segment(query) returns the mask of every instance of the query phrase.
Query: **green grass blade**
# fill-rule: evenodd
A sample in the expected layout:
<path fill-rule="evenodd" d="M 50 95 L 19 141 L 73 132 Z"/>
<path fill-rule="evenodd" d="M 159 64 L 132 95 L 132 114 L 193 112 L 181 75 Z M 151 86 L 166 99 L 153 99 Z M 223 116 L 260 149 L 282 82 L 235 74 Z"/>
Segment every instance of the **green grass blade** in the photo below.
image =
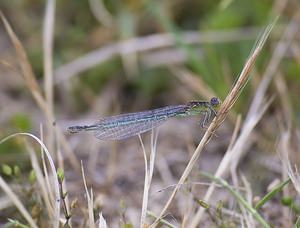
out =
<path fill-rule="evenodd" d="M 267 194 L 256 204 L 255 209 L 258 210 L 267 202 L 272 198 L 279 192 L 283 190 L 282 189 L 292 180 L 288 179 L 287 180 L 283 182 L 277 186 L 271 191 Z"/>
<path fill-rule="evenodd" d="M 298 217 L 294 227 L 296 228 L 300 228 L 300 217 Z"/>
<path fill-rule="evenodd" d="M 204 172 L 202 172 L 202 175 L 214 181 L 214 182 L 223 186 L 235 197 L 237 201 L 247 209 L 262 226 L 266 228 L 269 228 L 270 226 L 257 211 L 257 210 L 250 205 L 241 195 L 224 180 L 220 178 L 218 178 L 208 173 Z"/>

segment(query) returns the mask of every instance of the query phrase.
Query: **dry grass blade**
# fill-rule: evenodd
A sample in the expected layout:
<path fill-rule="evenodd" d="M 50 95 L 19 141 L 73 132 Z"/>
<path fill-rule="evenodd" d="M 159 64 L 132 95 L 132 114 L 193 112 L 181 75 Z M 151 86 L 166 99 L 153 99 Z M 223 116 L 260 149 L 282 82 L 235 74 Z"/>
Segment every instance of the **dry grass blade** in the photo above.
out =
<path fill-rule="evenodd" d="M 55 84 L 65 82 L 72 77 L 81 73 L 117 55 L 121 55 L 123 50 L 122 49 L 123 45 L 127 47 L 126 54 L 145 51 L 173 46 L 175 43 L 173 35 L 168 33 L 166 34 L 157 34 L 141 37 L 128 39 L 128 40 L 110 44 L 100 48 L 92 51 L 56 69 L 55 74 Z M 255 38 L 260 29 L 253 27 L 245 30 L 217 31 L 210 31 L 201 33 L 193 31 L 182 33 L 182 38 L 183 42 L 187 44 L 212 43 L 229 42 L 233 42 L 237 40 L 250 40 Z"/>
<path fill-rule="evenodd" d="M 53 108 L 53 63 L 52 59 L 53 47 L 53 34 L 54 24 L 55 4 L 55 0 L 48 0 L 47 2 L 45 16 L 43 29 L 43 38 L 44 60 L 44 74 L 45 82 L 44 80 L 45 95 L 48 107 L 52 112 Z"/>
<path fill-rule="evenodd" d="M 37 182 L 41 191 L 41 194 L 44 201 L 49 215 L 53 216 L 52 214 L 54 213 L 53 208 L 50 201 L 50 195 L 47 188 L 46 184 L 46 180 L 39 165 L 38 159 L 33 148 L 25 141 L 25 144 L 30 156 L 31 160 L 32 166 L 36 174 Z"/>
<path fill-rule="evenodd" d="M 215 94 L 211 88 L 198 76 L 194 73 L 190 71 L 186 68 L 185 67 L 173 66 L 168 67 L 168 68 L 182 83 L 186 85 L 196 93 L 206 98 L 207 99 L 211 99 L 211 97 L 215 97 Z"/>
<path fill-rule="evenodd" d="M 156 155 L 156 150 L 158 134 L 158 130 L 152 129 L 151 138 L 151 148 L 149 162 L 149 169 L 148 167 L 148 163 L 147 154 L 141 137 L 139 134 L 139 138 L 142 148 L 144 157 L 145 167 L 145 176 L 144 187 L 143 200 L 141 218 L 140 227 L 142 228 L 148 225 L 146 223 L 146 219 L 148 204 L 149 192 L 153 175 L 155 159 Z"/>
<path fill-rule="evenodd" d="M 49 199 L 50 198 L 53 203 L 54 201 L 54 196 L 52 190 L 51 192 L 51 187 L 50 178 L 48 173 L 48 169 L 46 165 L 46 163 L 45 154 L 43 149 L 41 145 L 40 152 L 41 150 L 41 161 L 42 159 L 43 170 L 45 177 L 46 184 L 49 195 Z M 40 124 L 40 137 L 41 141 L 44 141 L 43 138 L 44 137 L 42 124 Z"/>
<path fill-rule="evenodd" d="M 27 85 L 41 109 L 45 112 L 47 112 L 46 104 L 45 103 L 39 86 L 34 76 L 34 74 L 31 66 L 29 63 L 27 55 L 20 41 L 12 29 L 2 12 L 0 10 L 0 15 L 6 29 L 12 41 L 18 56 L 19 63 L 22 70 L 25 81 Z"/>
<path fill-rule="evenodd" d="M 294 165 L 294 169 L 288 154 L 292 153 L 296 153 L 292 150 L 291 141 L 291 132 L 292 131 L 288 130 L 284 132 L 283 132 L 280 139 L 278 147 L 279 154 L 285 171 L 288 175 L 294 186 L 299 195 L 300 191 L 300 175 L 298 171 L 298 169 L 296 165 Z"/>
<path fill-rule="evenodd" d="M 243 174 L 241 174 L 241 178 L 246 191 L 246 199 L 249 205 L 252 206 L 253 193 L 252 192 L 250 184 L 246 178 Z M 243 216 L 247 225 L 247 227 L 255 227 L 255 224 L 254 219 L 252 214 L 247 211 L 246 210 L 241 204 L 240 207 L 243 214 Z"/>
<path fill-rule="evenodd" d="M 179 189 L 182 184 L 183 184 L 190 173 L 198 158 L 201 152 L 205 146 L 210 140 L 214 134 L 216 130 L 226 118 L 229 111 L 232 107 L 238 98 L 240 93 L 246 84 L 249 78 L 251 70 L 256 60 L 262 49 L 265 42 L 277 20 L 277 18 L 274 22 L 267 26 L 263 34 L 256 47 L 244 66 L 243 70 L 240 74 L 236 83 L 231 90 L 222 104 L 218 113 L 218 114 L 208 128 L 199 144 L 190 160 L 179 181 L 157 219 L 155 221 L 152 225 L 152 227 L 156 227 L 170 205 L 172 201 Z"/>
<path fill-rule="evenodd" d="M 246 119 L 251 118 L 252 115 L 256 113 L 261 106 L 264 98 L 266 96 L 264 96 L 270 83 L 272 79 L 276 74 L 280 62 L 284 56 L 293 39 L 297 33 L 299 29 L 300 12 L 298 11 L 293 17 L 282 34 L 282 36 L 280 40 L 275 48 L 274 53 L 263 75 L 263 79 L 258 88 L 248 113 Z"/>
<path fill-rule="evenodd" d="M 241 157 L 250 145 L 251 141 L 249 137 L 252 131 L 267 109 L 271 103 L 272 99 L 271 99 L 261 108 L 262 109 L 246 122 L 244 124 L 242 128 L 241 133 L 236 141 L 232 147 L 227 151 L 220 164 L 214 176 L 218 178 L 225 174 L 228 170 L 229 166 L 231 162 L 231 169 L 236 170 L 237 165 Z M 204 208 L 199 208 L 191 223 L 191 227 L 196 227 L 200 221 L 204 212 Z M 204 201 L 209 201 L 212 195 L 215 188 L 215 184 L 211 184 L 204 197 Z"/>
<path fill-rule="evenodd" d="M 249 135 L 250 137 L 252 131 L 267 109 L 271 103 L 272 99 L 270 99 L 260 111 L 243 125 L 241 133 L 234 144 L 228 150 L 222 160 L 217 170 L 214 175 L 217 178 L 224 176 L 229 169 L 230 164 L 231 166 L 231 170 L 236 170 L 237 165 L 240 158 L 248 148 L 252 140 L 249 140 Z M 204 212 L 204 208 L 199 208 L 191 223 L 190 227 L 196 227 L 200 221 L 202 217 Z M 215 184 L 209 185 L 209 187 L 204 197 L 204 201 L 209 201 L 215 189 Z"/>
<path fill-rule="evenodd" d="M 32 134 L 28 133 L 16 133 L 11 135 L 10 135 L 1 140 L 0 139 L 0 144 L 1 144 L 8 140 L 17 136 L 28 136 L 32 138 L 39 143 L 42 148 L 44 151 L 48 159 L 52 173 L 53 173 L 53 182 L 54 182 L 53 186 L 55 194 L 55 198 L 54 202 L 52 202 L 54 206 L 54 210 L 52 219 L 52 223 L 53 227 L 58 228 L 59 226 L 60 206 L 60 198 L 59 185 L 57 177 L 56 166 L 55 168 L 54 162 L 52 158 L 50 153 L 45 145 L 39 138 Z M 19 208 L 17 204 L 15 204 L 18 208 Z"/>
<path fill-rule="evenodd" d="M 96 227 L 94 219 L 94 210 L 93 212 L 94 206 L 93 197 L 93 193 L 92 188 L 89 194 L 86 182 L 85 174 L 82 162 L 81 160 L 81 168 L 82 176 L 86 193 L 88 208 L 88 213 L 89 217 L 88 218 L 88 222 L 89 226 L 88 227 L 92 228 Z"/>
<path fill-rule="evenodd" d="M 234 130 L 233 131 L 233 132 L 228 148 L 226 152 L 226 153 L 231 149 L 232 149 L 233 146 L 236 141 L 237 137 L 238 137 L 238 133 L 241 127 L 241 120 L 242 118 L 240 113 L 237 117 Z"/>
<path fill-rule="evenodd" d="M 240 142 L 237 143 L 236 148 L 243 146 L 243 150 L 245 151 L 245 142 L 247 142 L 248 134 L 246 133 L 252 130 L 254 126 L 252 121 L 257 121 L 259 117 L 257 114 L 260 113 L 263 108 L 264 103 L 264 99 L 267 88 L 271 80 L 276 73 L 275 71 L 279 63 L 296 33 L 298 29 L 295 25 L 295 21 L 299 16 L 298 12 L 293 18 L 285 30 L 280 41 L 275 49 L 274 53 L 272 57 L 265 73 L 264 74 L 264 78 L 260 84 L 252 103 L 243 127 L 242 133 L 240 137 Z M 226 160 L 231 159 L 225 156 L 221 164 L 217 171 L 215 175 L 217 176 L 224 175 L 226 164 Z M 199 209 L 196 215 L 192 224 L 198 223 L 203 215 L 203 210 Z M 205 200 L 209 200 L 213 191 L 214 187 L 212 185 L 208 190 L 204 198 Z M 231 164 L 236 166 L 239 159 L 235 158 L 235 164 Z M 239 148 L 238 151 L 242 151 Z M 229 155 L 228 153 L 225 155 Z M 238 155 L 239 157 L 242 155 Z M 237 157 L 237 155 L 234 156 Z"/>
<path fill-rule="evenodd" d="M 1 211 L 12 206 L 13 204 L 11 200 L 5 196 L 1 196 L 0 199 L 0 211 Z"/>
<path fill-rule="evenodd" d="M 149 184 L 149 176 L 148 165 L 147 156 L 146 152 L 145 147 L 140 134 L 139 133 L 139 138 L 142 148 L 144 160 L 145 170 L 144 190 L 143 195 L 142 211 L 141 214 L 140 227 L 142 228 L 146 222 L 146 217 L 148 201 L 149 187 L 151 187 L 147 184 Z"/>
<path fill-rule="evenodd" d="M 289 90 L 285 80 L 283 76 L 280 72 L 278 72 L 276 77 L 274 81 L 275 81 L 276 88 L 279 95 L 279 97 L 278 95 L 282 108 L 283 119 L 284 125 L 288 128 L 286 129 L 291 129 L 292 112 L 292 110 L 293 112 L 291 103 L 289 99 Z"/>
<path fill-rule="evenodd" d="M 54 28 L 55 8 L 55 0 L 48 0 L 46 4 L 46 8 L 43 29 L 43 40 L 44 62 L 44 82 L 45 100 L 49 116 L 47 123 L 48 136 L 47 138 L 47 146 L 49 147 L 50 151 L 54 151 L 54 129 L 53 124 L 54 120 L 53 109 L 53 57 L 52 59 L 53 51 L 53 32 Z"/>
<path fill-rule="evenodd" d="M 104 218 L 102 214 L 102 212 L 100 212 L 99 217 L 99 223 L 98 228 L 107 228 L 107 224 L 105 219 Z"/>
<path fill-rule="evenodd" d="M 103 26 L 109 27 L 113 26 L 115 22 L 113 17 L 110 13 L 105 7 L 103 0 L 89 0 L 90 9 L 94 16 L 99 22 L 99 23 L 105 25 Z"/>
<path fill-rule="evenodd" d="M 29 90 L 32 94 L 38 105 L 44 113 L 49 123 L 53 124 L 52 123 L 54 119 L 53 114 L 49 108 L 43 96 L 35 76 L 33 72 L 26 53 L 24 48 L 18 38 L 0 10 L 0 16 L 11 39 L 15 47 L 19 63 L 21 67 L 25 82 Z M 65 137 L 62 133 L 60 129 L 56 126 L 58 136 L 57 136 L 64 150 L 67 154 L 67 157 L 70 161 L 76 171 L 80 171 L 80 165 L 77 159 L 70 148 Z"/>
<path fill-rule="evenodd" d="M 0 186 L 6 194 L 14 204 L 20 212 L 24 217 L 31 227 L 35 228 L 39 228 L 38 227 L 29 213 L 26 209 L 25 207 L 9 186 L 0 175 Z"/>

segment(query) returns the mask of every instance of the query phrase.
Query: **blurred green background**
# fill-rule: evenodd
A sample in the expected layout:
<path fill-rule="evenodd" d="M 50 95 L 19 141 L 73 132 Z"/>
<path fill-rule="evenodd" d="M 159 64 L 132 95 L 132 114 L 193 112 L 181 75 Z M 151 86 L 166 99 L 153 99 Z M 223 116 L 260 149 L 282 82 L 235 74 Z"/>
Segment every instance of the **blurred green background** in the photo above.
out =
<path fill-rule="evenodd" d="M 173 104 L 183 103 L 189 100 L 208 100 L 208 94 L 200 90 L 196 91 L 185 81 L 180 80 L 180 74 L 175 66 L 179 66 L 201 79 L 203 87 L 207 88 L 221 99 L 225 97 L 240 72 L 260 33 L 275 15 L 281 14 L 279 25 L 287 22 L 293 13 L 292 7 L 298 4 L 288 1 L 284 7 L 280 5 L 280 1 L 263 0 L 249 1 L 244 0 L 202 1 L 183 0 L 161 1 L 99 1 L 95 0 L 83 1 L 58 1 L 56 5 L 53 56 L 55 80 L 55 110 L 57 118 L 75 118 L 75 113 L 87 113 L 95 104 L 96 100 L 107 87 L 114 85 L 114 98 L 119 108 L 118 112 L 135 111 Z M 10 22 L 25 47 L 34 71 L 41 84 L 43 83 L 43 48 L 42 38 L 45 1 L 9 1 L 5 0 L 0 3 L 1 9 Z M 271 55 L 267 47 L 258 60 L 255 71 L 256 77 L 246 89 L 235 108 L 239 112 L 244 112 L 266 66 Z M 62 68 L 78 58 L 97 51 L 102 54 L 102 59 L 90 66 L 68 77 Z M 285 59 L 281 69 L 293 93 L 298 94 L 299 68 L 297 61 Z M 31 128 L 31 117 L 25 113 L 17 113 L 10 120 L 16 128 Z M 3 40 L 2 59 L 10 61 L 13 56 L 13 50 L 3 28 L 1 36 Z M 160 45 L 156 39 L 147 42 L 146 38 L 154 34 L 163 34 L 168 33 L 173 42 Z M 20 82 L 17 86 L 13 85 L 4 89 L 9 93 L 14 93 L 18 96 L 28 95 Z M 135 47 L 129 47 L 130 52 L 126 55 L 126 45 L 120 47 L 120 42 L 125 42 L 137 37 L 146 43 L 139 42 Z M 273 38 L 279 37 L 281 29 L 276 29 Z M 114 110 L 110 108 L 99 115 L 110 114 Z M 3 71 L 12 74 L 11 70 L 2 65 Z M 295 102 L 295 110 L 299 111 L 299 103 Z M 1 81 L 9 80 L 2 73 Z M 291 95 L 291 99 L 296 100 L 298 95 Z M 188 38 L 184 38 L 192 34 L 192 39 Z M 106 49 L 109 54 L 105 56 Z M 17 62 L 11 65 L 17 66 Z"/>
<path fill-rule="evenodd" d="M 54 43 L 53 50 L 54 85 L 54 111 L 57 122 L 64 130 L 70 120 L 85 119 L 96 119 L 100 117 L 120 113 L 132 112 L 176 104 L 185 103 L 191 100 L 209 100 L 212 95 L 224 99 L 242 69 L 245 62 L 262 31 L 276 15 L 281 15 L 279 20 L 256 63 L 251 79 L 233 109 L 233 113 L 246 114 L 250 103 L 261 80 L 275 48 L 286 26 L 300 7 L 298 1 L 244 0 L 208 0 L 204 1 L 184 0 L 145 1 L 131 0 L 122 1 L 114 0 L 109 1 L 93 0 L 67 0 L 56 2 Z M 0 134 L 1 138 L 15 132 L 27 131 L 39 134 L 39 123 L 45 123 L 45 117 L 34 101 L 21 75 L 14 49 L 4 27 L 0 25 L 0 99 L 1 125 Z M 1 0 L 0 8 L 25 47 L 37 79 L 42 89 L 44 84 L 43 47 L 43 23 L 45 11 L 45 0 Z M 285 85 L 288 89 L 287 96 L 292 108 L 292 121 L 296 126 L 299 122 L 300 70 L 296 47 L 294 51 L 286 52 L 277 71 L 283 76 Z M 22 140 L 13 140 L 0 145 L 0 164 L 7 170 L 6 164 L 13 166 L 18 165 L 30 175 L 29 160 Z M 256 147 L 273 150 L 273 143 L 277 140 L 276 126 L 278 120 L 277 111 L 282 109 L 275 86 L 273 83 L 269 90 L 268 95 L 276 94 L 276 98 L 266 116 L 268 120 L 258 135 L 263 137 Z M 229 121 L 229 127 L 225 129 L 228 139 L 232 132 L 233 123 Z M 299 42 L 299 36 L 295 36 L 295 42 Z M 198 141 L 194 140 L 195 146 Z"/>
<path fill-rule="evenodd" d="M 210 31 L 227 32 L 255 27 L 259 29 L 268 23 L 273 10 L 273 1 L 182 1 L 103 1 L 107 11 L 107 17 L 100 22 L 92 11 L 91 1 L 58 1 L 56 10 L 54 48 L 53 53 L 55 69 L 72 60 L 96 49 L 115 42 L 122 41 L 135 37 L 141 37 L 156 33 L 170 33 L 175 40 L 175 46 L 167 47 L 169 51 L 176 49 L 178 52 L 168 55 L 185 55 L 177 63 L 182 65 L 196 74 L 222 99 L 226 94 L 239 73 L 259 34 L 239 39 L 238 35 L 231 41 L 208 42 L 190 45 L 182 41 L 184 34 L 190 31 L 199 32 L 199 40 L 203 33 Z M 78 111 L 85 111 L 88 105 L 84 98 L 85 90 L 88 90 L 91 96 L 99 95 L 109 82 L 114 81 L 120 86 L 120 92 L 118 96 L 121 100 L 122 111 L 131 111 L 132 99 L 142 105 L 141 109 L 181 102 L 185 101 L 177 97 L 174 90 L 178 81 L 168 69 L 173 66 L 167 62 L 152 66 L 143 60 L 142 54 L 138 52 L 125 57 L 115 56 L 92 67 L 73 78 L 62 83 L 72 85 L 72 94 L 76 101 L 76 107 Z M 43 70 L 42 30 L 44 9 L 44 1 L 2 1 L 1 6 L 2 10 L 9 19 L 18 35 L 24 43 L 37 77 L 42 80 Z M 260 57 L 259 61 L 264 62 L 268 56 L 264 51 L 264 56 Z M 57 91 L 56 96 L 57 105 L 61 100 Z M 194 94 L 193 99 L 200 99 L 199 95 Z M 293 69 L 299 73 L 299 69 L 294 67 Z M 159 50 L 154 50 L 158 56 Z M 242 103 L 248 102 L 242 99 Z M 262 64 L 258 63 L 257 68 Z"/>

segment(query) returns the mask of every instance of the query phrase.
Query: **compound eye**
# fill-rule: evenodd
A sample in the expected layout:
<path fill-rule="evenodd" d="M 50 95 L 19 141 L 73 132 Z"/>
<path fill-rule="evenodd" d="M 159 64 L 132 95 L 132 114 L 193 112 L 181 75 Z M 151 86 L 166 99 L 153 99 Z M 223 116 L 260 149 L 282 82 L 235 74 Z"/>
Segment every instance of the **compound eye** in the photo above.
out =
<path fill-rule="evenodd" d="M 220 103 L 218 98 L 214 97 L 213 97 L 210 102 L 212 106 L 220 105 L 218 104 Z"/>

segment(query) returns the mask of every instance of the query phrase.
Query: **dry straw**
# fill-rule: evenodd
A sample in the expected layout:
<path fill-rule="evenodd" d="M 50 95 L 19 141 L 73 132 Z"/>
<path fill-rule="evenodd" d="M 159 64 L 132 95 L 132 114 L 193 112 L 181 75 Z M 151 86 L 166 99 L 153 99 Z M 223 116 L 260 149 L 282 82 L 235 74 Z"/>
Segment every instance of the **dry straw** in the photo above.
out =
<path fill-rule="evenodd" d="M 228 113 L 238 98 L 242 90 L 246 84 L 249 79 L 251 70 L 265 43 L 265 42 L 269 35 L 277 20 L 277 17 L 272 23 L 268 25 L 258 41 L 258 42 L 253 51 L 246 62 L 243 69 L 238 78 L 238 79 L 233 87 L 222 104 L 217 115 L 206 131 L 203 137 L 190 160 L 181 177 L 179 181 L 161 212 L 158 217 L 150 227 L 156 227 L 163 216 L 169 207 L 173 199 L 178 191 L 180 187 L 186 180 L 205 146 L 210 140 L 214 134 L 217 129 L 227 117 Z"/>
<path fill-rule="evenodd" d="M 52 123 L 54 119 L 53 113 L 51 109 L 43 95 L 42 91 L 33 72 L 32 68 L 30 64 L 25 50 L 22 44 L 6 19 L 2 12 L 0 10 L 0 16 L 2 20 L 10 38 L 15 48 L 17 57 L 25 83 L 35 100 L 38 105 L 45 115 L 46 118 L 49 123 Z M 65 137 L 61 131 L 57 126 L 53 126 L 56 128 L 57 139 L 58 138 L 70 162 L 76 171 L 80 172 L 80 165 L 78 160 L 73 153 Z M 52 152 L 53 155 L 53 151 Z"/>
<path fill-rule="evenodd" d="M 44 143 L 38 138 L 36 136 L 29 133 L 16 133 L 11 135 L 10 135 L 1 140 L 0 139 L 0 144 L 1 144 L 12 138 L 19 136 L 28 136 L 35 140 L 38 144 L 39 143 L 43 151 L 47 157 L 49 162 L 50 168 L 52 172 L 53 176 L 53 189 L 55 193 L 55 198 L 52 202 L 52 203 L 51 209 L 47 208 L 52 211 L 51 212 L 50 217 L 51 217 L 52 227 L 58 228 L 59 226 L 60 212 L 60 201 L 59 186 L 57 176 L 56 168 L 53 160 L 50 153 Z M 0 188 L 2 188 L 14 204 L 30 225 L 32 227 L 37 227 L 35 223 L 27 211 L 24 206 L 18 198 L 12 191 L 10 187 L 6 184 L 4 180 L 0 177 Z M 41 176 L 38 180 L 39 184 L 44 181 Z M 32 158 L 33 154 L 30 150 L 31 158 Z M 42 185 L 45 186 L 44 182 Z M 45 197 L 44 200 L 46 201 Z M 36 161 L 35 164 L 37 164 Z"/>

